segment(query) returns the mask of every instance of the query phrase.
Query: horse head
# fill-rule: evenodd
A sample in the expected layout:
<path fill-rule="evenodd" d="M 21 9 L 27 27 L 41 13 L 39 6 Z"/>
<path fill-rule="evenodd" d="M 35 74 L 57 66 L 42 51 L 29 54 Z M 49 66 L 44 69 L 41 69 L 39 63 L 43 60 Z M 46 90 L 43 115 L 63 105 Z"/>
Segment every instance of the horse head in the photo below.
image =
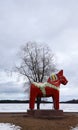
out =
<path fill-rule="evenodd" d="M 63 70 L 61 70 L 56 74 L 52 74 L 47 81 L 48 82 L 56 86 L 60 86 L 60 84 L 66 85 L 68 81 L 64 75 L 63 74 Z"/>
<path fill-rule="evenodd" d="M 64 75 L 63 74 L 63 70 L 61 70 L 56 74 L 61 84 L 66 85 L 68 81 Z"/>

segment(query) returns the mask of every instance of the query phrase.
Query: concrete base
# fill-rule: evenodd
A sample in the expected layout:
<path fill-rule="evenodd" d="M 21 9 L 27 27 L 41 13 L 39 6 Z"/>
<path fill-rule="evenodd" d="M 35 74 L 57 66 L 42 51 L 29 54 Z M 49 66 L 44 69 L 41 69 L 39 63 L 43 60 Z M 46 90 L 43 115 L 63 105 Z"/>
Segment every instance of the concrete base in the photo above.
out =
<path fill-rule="evenodd" d="M 41 118 L 59 118 L 64 117 L 64 115 L 63 110 L 27 110 L 27 114 L 34 117 Z"/>

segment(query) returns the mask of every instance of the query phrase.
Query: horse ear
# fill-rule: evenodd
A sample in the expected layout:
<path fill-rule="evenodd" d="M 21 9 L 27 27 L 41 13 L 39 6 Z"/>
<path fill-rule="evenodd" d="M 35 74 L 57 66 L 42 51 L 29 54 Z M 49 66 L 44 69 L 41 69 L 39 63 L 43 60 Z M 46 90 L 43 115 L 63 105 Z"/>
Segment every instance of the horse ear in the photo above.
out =
<path fill-rule="evenodd" d="M 63 70 L 60 70 L 58 73 L 59 76 L 63 76 Z"/>

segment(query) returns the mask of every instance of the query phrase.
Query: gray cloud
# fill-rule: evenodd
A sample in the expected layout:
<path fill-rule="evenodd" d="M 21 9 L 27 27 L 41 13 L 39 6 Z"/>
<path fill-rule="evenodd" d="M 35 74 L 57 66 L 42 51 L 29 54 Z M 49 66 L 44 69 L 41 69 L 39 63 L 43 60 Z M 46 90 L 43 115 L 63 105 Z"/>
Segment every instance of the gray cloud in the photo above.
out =
<path fill-rule="evenodd" d="M 6 101 L 7 99 L 14 100 L 12 99 L 19 100 L 25 100 L 26 98 L 27 93 L 25 96 L 24 90 L 22 84 L 19 85 L 13 82 L 6 82 L 4 83 L 0 83 L 0 100 L 4 99 L 3 100 L 5 99 Z"/>
<path fill-rule="evenodd" d="M 7 69 L 11 70 L 14 65 L 18 62 L 18 58 L 16 55 L 20 48 L 20 46 L 26 42 L 31 41 L 35 41 L 44 43 L 48 43 L 48 44 L 57 57 L 57 61 L 59 69 L 63 68 L 66 75 L 69 80 L 67 87 L 70 88 L 72 94 L 72 98 L 73 96 L 76 92 L 72 92 L 71 86 L 75 86 L 77 90 L 77 83 L 78 83 L 77 79 L 78 75 L 77 71 L 78 67 L 78 63 L 77 59 L 78 55 L 78 9 L 77 4 L 78 6 L 78 0 L 58 0 L 60 1 L 56 0 L 55 1 L 51 0 L 36 0 L 31 0 L 33 1 L 27 0 L 6 0 L 3 1 L 0 1 L 0 62 L 0 72 L 1 72 Z M 13 83 L 11 84 L 6 82 L 3 88 L 1 87 L 1 92 L 4 91 L 4 90 L 7 85 L 6 94 L 8 90 L 9 92 L 10 94 L 10 91 L 18 93 L 19 89 L 15 88 L 16 85 Z M 12 86 L 11 90 L 10 86 Z"/>
<path fill-rule="evenodd" d="M 0 83 L 0 93 L 8 93 L 8 94 L 12 92 L 13 93 L 19 93 L 23 92 L 21 85 L 20 84 L 18 88 L 18 84 L 16 84 L 13 82 L 6 82 L 4 83 Z"/>

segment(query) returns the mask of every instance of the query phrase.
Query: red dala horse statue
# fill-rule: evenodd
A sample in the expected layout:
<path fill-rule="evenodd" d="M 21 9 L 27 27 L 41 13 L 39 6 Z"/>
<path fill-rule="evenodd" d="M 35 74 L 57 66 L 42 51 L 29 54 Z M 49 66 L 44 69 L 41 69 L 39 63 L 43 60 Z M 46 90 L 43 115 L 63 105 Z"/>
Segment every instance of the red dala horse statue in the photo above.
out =
<path fill-rule="evenodd" d="M 64 75 L 63 74 L 63 70 L 59 71 L 57 74 L 53 74 L 48 78 L 47 82 L 43 83 L 39 83 L 33 82 L 30 87 L 30 101 L 29 106 L 30 110 L 33 110 L 34 109 L 35 99 L 38 97 L 52 97 L 53 99 L 53 103 L 54 109 L 59 110 L 59 92 L 60 84 L 66 85 L 68 81 Z"/>

